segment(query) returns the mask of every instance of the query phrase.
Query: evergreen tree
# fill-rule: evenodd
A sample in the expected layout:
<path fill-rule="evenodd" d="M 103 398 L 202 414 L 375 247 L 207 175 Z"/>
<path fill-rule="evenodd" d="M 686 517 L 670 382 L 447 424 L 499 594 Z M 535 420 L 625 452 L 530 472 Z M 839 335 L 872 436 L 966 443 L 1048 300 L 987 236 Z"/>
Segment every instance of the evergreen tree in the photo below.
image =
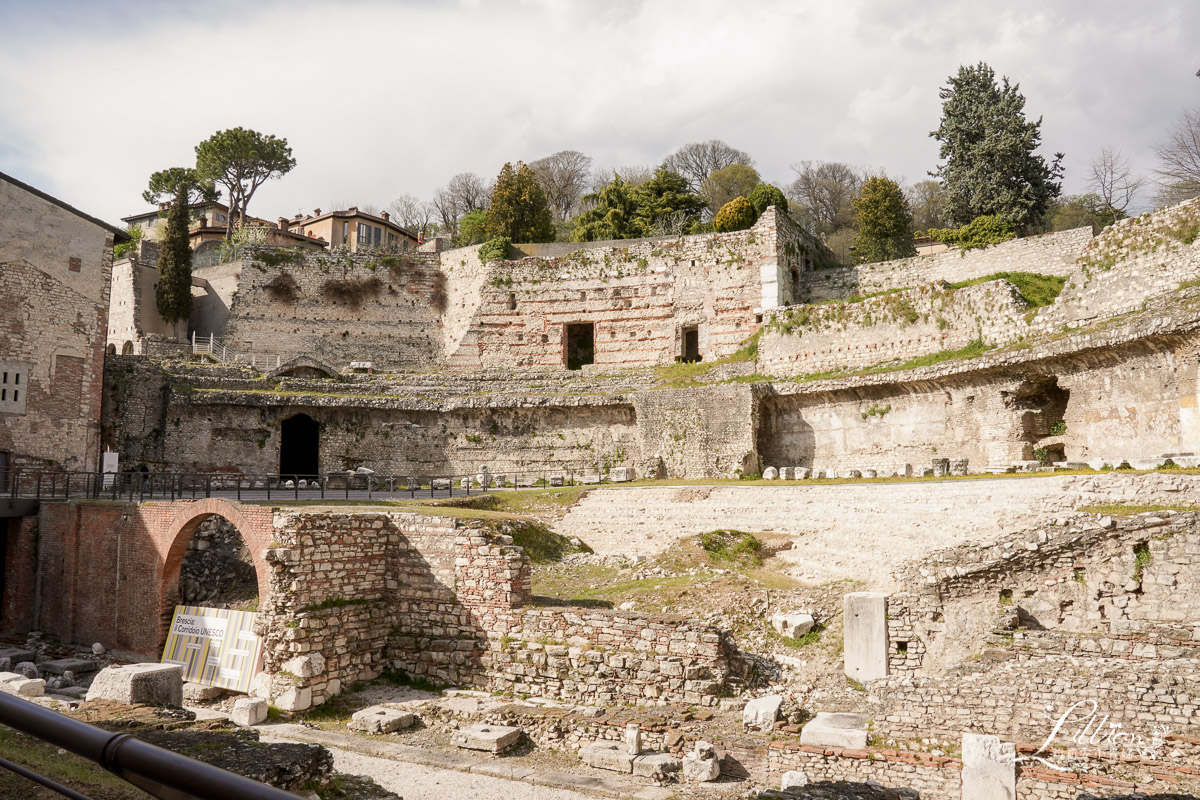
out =
<path fill-rule="evenodd" d="M 939 157 L 945 161 L 934 174 L 941 179 L 945 191 L 944 206 L 945 217 L 952 225 L 963 225 L 981 215 L 996 215 L 1015 227 L 1023 228 L 1038 222 L 1061 191 L 1062 153 L 1057 153 L 1050 165 L 1035 152 L 1039 146 L 1041 118 L 1034 122 L 1026 121 L 1024 114 L 1025 99 L 1019 91 L 1019 84 L 1010 84 L 1007 76 L 997 85 L 993 69 L 984 62 L 973 67 L 963 66 L 940 92 L 943 103 L 943 115 L 939 128 L 929 134 L 941 142 Z"/>
<path fill-rule="evenodd" d="M 750 193 L 747 198 L 755 208 L 756 214 L 760 216 L 769 206 L 774 206 L 779 213 L 787 214 L 789 210 L 788 202 L 782 191 L 774 185 L 763 183 L 759 183 Z"/>
<path fill-rule="evenodd" d="M 597 192 L 585 196 L 582 201 L 590 207 L 575 218 L 575 227 L 571 234 L 572 241 L 590 241 L 681 234 L 696 222 L 705 206 L 704 200 L 690 191 L 686 179 L 662 164 L 651 178 L 634 187 L 617 175 Z"/>
<path fill-rule="evenodd" d="M 157 308 L 164 321 L 175 325 L 181 320 L 187 321 L 190 316 L 191 304 L 192 253 L 189 241 L 189 216 L 187 200 L 187 187 L 180 185 L 167 218 L 166 230 L 160 244 L 160 252 L 157 266 L 158 278 L 155 291 Z"/>
<path fill-rule="evenodd" d="M 552 216 L 546 197 L 536 178 L 535 172 L 522 162 L 518 162 L 516 169 L 511 163 L 506 163 L 497 177 L 487 215 L 487 230 L 491 237 L 507 237 L 514 242 L 542 242 L 553 241 L 555 235 Z"/>
<path fill-rule="evenodd" d="M 725 232 L 743 230 L 751 227 L 757 219 L 757 215 L 752 204 L 747 198 L 739 196 L 731 200 L 719 209 L 713 220 L 713 229 L 717 232 Z"/>
<path fill-rule="evenodd" d="M 896 182 L 885 177 L 871 177 L 866 180 L 854 203 L 857 216 L 857 231 L 854 254 L 857 263 L 868 263 L 889 260 L 911 256 L 916 254 L 912 231 L 912 212 L 902 190 Z"/>
<path fill-rule="evenodd" d="M 633 190 L 619 175 L 614 174 L 613 179 L 597 192 L 586 195 L 581 199 L 591 206 L 575 218 L 575 227 L 571 234 L 571 240 L 576 242 L 595 241 L 639 237 L 642 229 L 635 217 L 638 209 Z"/>

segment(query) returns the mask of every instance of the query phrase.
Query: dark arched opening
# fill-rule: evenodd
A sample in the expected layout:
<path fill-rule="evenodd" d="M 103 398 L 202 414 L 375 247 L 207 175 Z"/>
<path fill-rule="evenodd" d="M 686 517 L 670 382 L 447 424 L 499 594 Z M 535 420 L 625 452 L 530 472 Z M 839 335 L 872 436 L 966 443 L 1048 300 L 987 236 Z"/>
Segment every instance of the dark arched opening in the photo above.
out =
<path fill-rule="evenodd" d="M 212 514 L 201 521 L 190 538 L 180 568 L 178 587 L 179 602 L 183 605 L 242 610 L 257 610 L 259 594 L 258 578 L 249 548 L 234 524 L 222 516 Z"/>
<path fill-rule="evenodd" d="M 319 423 L 306 414 L 298 414 L 281 422 L 281 436 L 279 472 L 281 476 L 291 477 L 295 476 L 313 478 L 319 475 L 319 448 L 320 428 Z"/>

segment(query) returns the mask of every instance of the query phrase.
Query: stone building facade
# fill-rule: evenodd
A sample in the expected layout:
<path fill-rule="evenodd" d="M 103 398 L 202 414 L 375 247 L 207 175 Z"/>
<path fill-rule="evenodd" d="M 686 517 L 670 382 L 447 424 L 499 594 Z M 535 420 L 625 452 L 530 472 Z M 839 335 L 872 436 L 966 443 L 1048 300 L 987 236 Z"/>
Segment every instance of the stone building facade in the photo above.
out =
<path fill-rule="evenodd" d="M 86 470 L 99 469 L 101 396 L 114 241 L 128 239 L 123 232 L 7 175 L 0 174 L 0 357 L 0 456 L 6 477 L 8 465 Z"/>

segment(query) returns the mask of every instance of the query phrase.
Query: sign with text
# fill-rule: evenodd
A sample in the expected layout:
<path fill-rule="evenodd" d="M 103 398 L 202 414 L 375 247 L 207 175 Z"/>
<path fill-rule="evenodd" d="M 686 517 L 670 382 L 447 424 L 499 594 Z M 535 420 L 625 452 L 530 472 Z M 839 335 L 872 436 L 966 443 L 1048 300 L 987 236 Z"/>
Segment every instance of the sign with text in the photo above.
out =
<path fill-rule="evenodd" d="M 182 665 L 184 681 L 214 686 L 248 693 L 251 680 L 258 670 L 261 653 L 261 639 L 252 631 L 256 615 L 252 612 L 189 606 L 176 606 L 162 658 L 162 663 Z"/>

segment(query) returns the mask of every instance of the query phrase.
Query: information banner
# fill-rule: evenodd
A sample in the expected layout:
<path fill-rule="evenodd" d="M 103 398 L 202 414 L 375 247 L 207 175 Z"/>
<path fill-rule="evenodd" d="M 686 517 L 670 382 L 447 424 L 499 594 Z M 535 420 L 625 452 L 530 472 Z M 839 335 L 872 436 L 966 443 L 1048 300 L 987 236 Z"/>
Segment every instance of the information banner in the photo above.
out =
<path fill-rule="evenodd" d="M 261 654 L 261 640 L 253 631 L 255 613 L 225 609 L 185 606 L 176 606 L 162 658 L 162 663 L 182 665 L 184 681 L 224 688 L 248 693 L 251 680 L 258 671 Z"/>

